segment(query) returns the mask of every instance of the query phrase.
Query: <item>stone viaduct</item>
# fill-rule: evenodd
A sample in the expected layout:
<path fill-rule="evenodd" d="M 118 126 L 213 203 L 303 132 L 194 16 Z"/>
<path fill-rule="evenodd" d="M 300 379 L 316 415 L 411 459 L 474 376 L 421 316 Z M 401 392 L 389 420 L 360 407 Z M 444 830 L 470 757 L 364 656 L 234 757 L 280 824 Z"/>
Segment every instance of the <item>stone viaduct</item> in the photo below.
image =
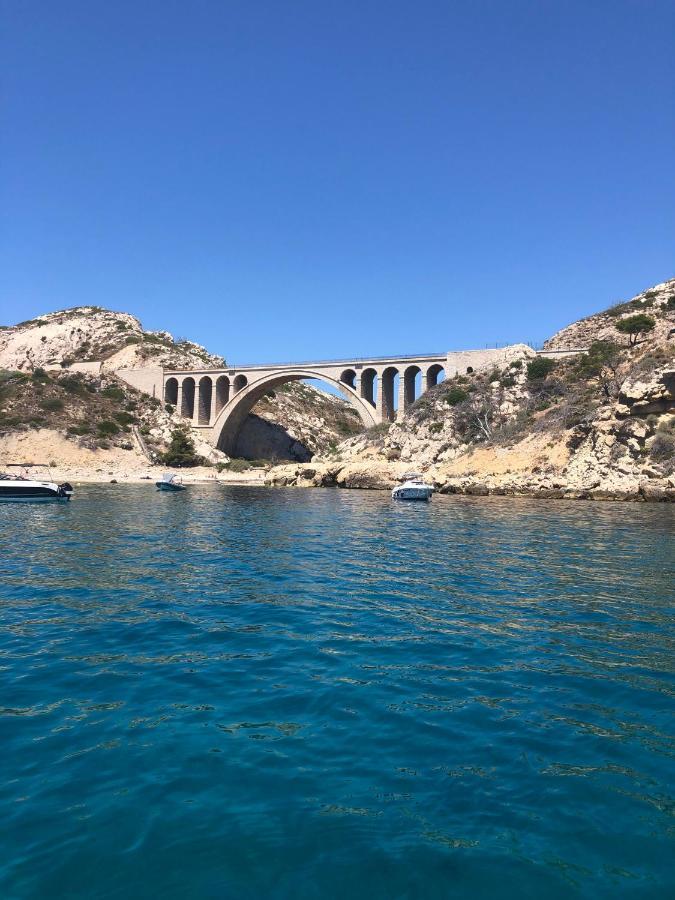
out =
<path fill-rule="evenodd" d="M 178 413 L 214 445 L 229 455 L 235 455 L 239 430 L 256 403 L 269 391 L 287 382 L 311 379 L 320 380 L 337 388 L 358 413 L 365 428 L 401 418 L 420 395 L 443 379 L 503 363 L 516 347 L 490 350 L 453 351 L 440 355 L 402 356 L 329 361 L 182 370 L 154 369 L 121 371 L 117 373 L 134 386 L 176 407 Z M 517 344 L 526 353 L 534 354 L 529 348 Z M 399 395 L 395 404 L 395 390 Z"/>

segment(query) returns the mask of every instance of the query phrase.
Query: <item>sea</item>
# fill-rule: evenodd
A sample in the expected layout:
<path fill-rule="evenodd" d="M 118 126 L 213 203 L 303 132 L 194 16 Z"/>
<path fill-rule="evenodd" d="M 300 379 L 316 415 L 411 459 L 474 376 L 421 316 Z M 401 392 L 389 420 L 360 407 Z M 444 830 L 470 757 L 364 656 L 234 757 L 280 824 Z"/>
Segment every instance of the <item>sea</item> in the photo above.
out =
<path fill-rule="evenodd" d="M 675 576 L 675 507 L 669 505 L 436 496 L 431 503 L 394 503 L 386 492 L 195 485 L 176 495 L 159 492 L 151 484 L 78 486 L 71 503 L 0 505 L 0 897 L 83 900 L 110 898 L 429 900 L 452 898 L 671 898 L 675 896 Z"/>

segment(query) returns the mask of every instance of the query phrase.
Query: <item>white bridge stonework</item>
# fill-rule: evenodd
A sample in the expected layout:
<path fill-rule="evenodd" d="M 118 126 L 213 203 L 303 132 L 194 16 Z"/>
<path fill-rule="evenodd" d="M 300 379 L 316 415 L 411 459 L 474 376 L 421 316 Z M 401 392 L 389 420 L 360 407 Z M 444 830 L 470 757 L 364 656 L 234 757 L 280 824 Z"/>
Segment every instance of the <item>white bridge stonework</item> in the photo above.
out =
<path fill-rule="evenodd" d="M 239 431 L 246 418 L 265 393 L 287 382 L 309 379 L 321 380 L 337 388 L 356 410 L 366 428 L 402 417 L 419 396 L 442 379 L 500 364 L 514 358 L 515 347 L 451 352 L 440 355 L 407 356 L 329 361 L 182 370 L 152 369 L 119 371 L 119 375 L 135 387 L 176 407 L 178 413 L 216 447 L 231 455 L 235 455 Z M 398 403 L 394 397 L 396 376 L 398 376 Z M 519 345 L 524 354 L 534 354 L 529 348 Z"/>

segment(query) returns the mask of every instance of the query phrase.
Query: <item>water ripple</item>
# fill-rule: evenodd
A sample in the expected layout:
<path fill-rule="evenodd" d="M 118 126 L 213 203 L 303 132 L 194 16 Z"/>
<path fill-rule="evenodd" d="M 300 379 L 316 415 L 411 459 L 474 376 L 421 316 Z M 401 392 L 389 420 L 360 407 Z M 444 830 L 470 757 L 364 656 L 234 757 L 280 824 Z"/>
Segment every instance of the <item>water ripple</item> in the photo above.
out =
<path fill-rule="evenodd" d="M 673 756 L 675 513 L 670 506 L 520 501 L 439 496 L 430 506 L 393 504 L 381 493 L 195 487 L 177 496 L 156 494 L 150 485 L 81 488 L 69 506 L 0 506 L 0 727 L 3 740 L 0 896 L 11 898 L 399 898 L 501 897 L 671 897 L 675 891 Z"/>

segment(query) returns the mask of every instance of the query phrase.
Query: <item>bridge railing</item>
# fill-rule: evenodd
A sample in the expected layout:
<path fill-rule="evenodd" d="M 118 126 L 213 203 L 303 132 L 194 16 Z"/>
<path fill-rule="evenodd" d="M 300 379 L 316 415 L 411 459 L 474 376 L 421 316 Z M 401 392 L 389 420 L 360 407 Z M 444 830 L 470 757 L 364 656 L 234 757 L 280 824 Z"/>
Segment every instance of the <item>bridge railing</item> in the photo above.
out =
<path fill-rule="evenodd" d="M 405 354 L 398 355 L 355 357 L 343 359 L 288 361 L 265 363 L 231 363 L 222 368 L 231 369 L 274 369 L 286 367 L 331 366 L 341 365 L 350 366 L 361 364 L 400 361 L 409 360 L 438 359 L 446 359 L 447 351 L 437 353 Z"/>

